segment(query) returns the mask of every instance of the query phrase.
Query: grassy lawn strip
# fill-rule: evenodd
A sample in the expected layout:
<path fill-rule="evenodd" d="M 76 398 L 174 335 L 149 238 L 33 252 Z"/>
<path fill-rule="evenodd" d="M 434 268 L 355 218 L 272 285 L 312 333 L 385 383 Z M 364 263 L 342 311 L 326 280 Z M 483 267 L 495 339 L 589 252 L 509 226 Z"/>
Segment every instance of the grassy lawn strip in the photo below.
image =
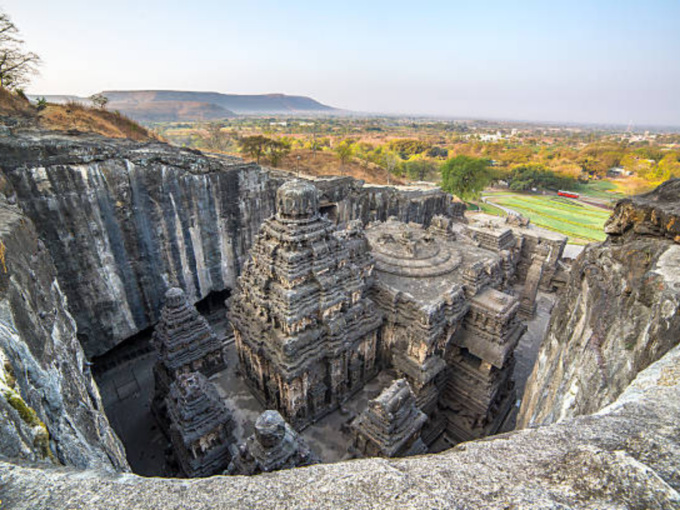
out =
<path fill-rule="evenodd" d="M 525 200 L 524 197 L 500 197 L 494 200 L 499 204 L 512 208 L 521 208 L 535 213 L 541 215 L 573 224 L 587 226 L 600 230 L 611 213 L 606 211 L 584 206 L 577 207 L 567 206 L 558 202 L 547 200 Z M 528 197 L 532 199 L 535 197 Z"/>
<path fill-rule="evenodd" d="M 611 213 L 600 209 L 550 196 L 538 196 L 499 194 L 494 196 L 493 200 L 500 205 L 508 207 L 529 218 L 536 225 L 565 234 L 570 237 L 589 241 L 604 240 L 606 236 L 603 231 L 603 225 Z"/>

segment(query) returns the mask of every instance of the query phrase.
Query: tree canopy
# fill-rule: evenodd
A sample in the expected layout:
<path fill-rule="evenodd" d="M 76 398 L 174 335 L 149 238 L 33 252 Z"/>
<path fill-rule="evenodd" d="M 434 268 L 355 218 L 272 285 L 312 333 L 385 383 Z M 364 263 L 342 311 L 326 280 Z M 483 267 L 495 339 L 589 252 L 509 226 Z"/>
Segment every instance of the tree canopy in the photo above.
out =
<path fill-rule="evenodd" d="M 261 157 L 264 153 L 266 145 L 271 139 L 261 135 L 255 135 L 253 136 L 248 136 L 241 138 L 238 142 L 241 152 L 255 160 L 259 165 Z"/>
<path fill-rule="evenodd" d="M 528 164 L 515 166 L 510 173 L 508 178 L 510 190 L 525 191 L 535 189 L 548 189 L 555 190 L 572 187 L 574 180 L 564 176 L 561 176 L 547 169 L 542 164 Z"/>
<path fill-rule="evenodd" d="M 340 159 L 341 165 L 343 168 L 350 161 L 353 154 L 353 147 L 354 141 L 349 139 L 345 139 L 338 144 L 333 149 Z"/>
<path fill-rule="evenodd" d="M 0 87 L 8 89 L 17 89 L 23 86 L 29 81 L 29 77 L 37 72 L 37 68 L 40 63 L 40 58 L 37 54 L 25 50 L 24 46 L 24 42 L 21 38 L 18 30 L 7 14 L 0 12 Z"/>
<path fill-rule="evenodd" d="M 404 171 L 409 179 L 423 181 L 435 175 L 439 166 L 433 161 L 420 157 L 415 157 L 403 163 Z"/>
<path fill-rule="evenodd" d="M 491 179 L 488 160 L 463 155 L 459 155 L 446 161 L 441 168 L 442 179 L 441 186 L 443 190 L 452 194 L 464 200 L 474 199 L 479 196 L 480 192 L 490 183 Z"/>

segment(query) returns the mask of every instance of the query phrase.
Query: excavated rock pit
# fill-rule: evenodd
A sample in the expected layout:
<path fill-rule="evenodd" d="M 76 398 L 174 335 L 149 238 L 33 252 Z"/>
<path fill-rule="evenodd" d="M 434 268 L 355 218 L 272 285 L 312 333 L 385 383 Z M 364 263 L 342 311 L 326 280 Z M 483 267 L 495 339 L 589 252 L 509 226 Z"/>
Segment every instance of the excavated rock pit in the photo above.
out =
<path fill-rule="evenodd" d="M 285 178 L 235 160 L 210 157 L 157 144 L 143 145 L 97 138 L 35 134 L 0 138 L 0 327 L 0 499 L 4 508 L 311 508 L 680 508 L 680 375 L 678 305 L 680 298 L 678 239 L 680 180 L 670 181 L 653 193 L 621 202 L 607 226 L 608 241 L 588 246 L 575 262 L 572 274 L 555 309 L 524 397 L 519 424 L 537 427 L 466 443 L 440 454 L 399 460 L 370 459 L 313 466 L 252 477 L 213 477 L 194 481 L 131 476 L 123 448 L 109 423 L 86 356 L 103 355 L 132 336 L 132 359 L 143 359 L 143 332 L 155 323 L 160 307 L 160 292 L 169 280 L 185 282 L 193 301 L 230 288 L 261 221 L 272 212 L 274 191 Z M 326 202 L 340 219 L 385 219 L 389 215 L 425 224 L 446 206 L 445 196 L 434 193 L 401 194 L 385 188 L 361 188 L 349 179 L 320 181 Z M 536 347 L 526 345 L 528 365 Z"/>

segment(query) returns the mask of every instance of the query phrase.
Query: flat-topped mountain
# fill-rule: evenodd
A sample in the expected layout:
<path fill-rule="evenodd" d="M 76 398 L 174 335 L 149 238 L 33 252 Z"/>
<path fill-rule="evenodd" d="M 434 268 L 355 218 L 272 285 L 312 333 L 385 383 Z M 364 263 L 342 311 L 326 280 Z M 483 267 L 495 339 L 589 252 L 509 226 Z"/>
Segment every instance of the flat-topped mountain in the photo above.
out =
<path fill-rule="evenodd" d="M 309 97 L 280 94 L 243 95 L 210 92 L 155 90 L 146 91 L 104 91 L 100 93 L 109 99 L 108 109 L 118 111 L 138 121 L 184 121 L 217 120 L 239 115 L 264 115 L 271 114 L 304 115 L 325 113 L 330 114 L 342 111 L 323 104 Z M 87 101 L 87 99 L 74 96 L 45 96 L 49 102 L 80 101 Z"/>

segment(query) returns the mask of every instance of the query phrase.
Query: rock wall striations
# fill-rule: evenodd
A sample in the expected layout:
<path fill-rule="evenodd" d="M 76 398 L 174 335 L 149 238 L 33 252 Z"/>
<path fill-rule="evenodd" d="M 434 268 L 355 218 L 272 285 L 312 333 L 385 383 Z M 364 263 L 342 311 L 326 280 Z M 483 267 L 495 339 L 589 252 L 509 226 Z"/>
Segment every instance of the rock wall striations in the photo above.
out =
<path fill-rule="evenodd" d="M 99 356 L 130 336 L 153 325 L 158 320 L 164 292 L 171 286 L 183 287 L 192 303 L 215 291 L 232 288 L 263 220 L 273 214 L 276 190 L 289 177 L 231 157 L 208 156 L 197 151 L 174 148 L 161 143 L 142 144 L 93 136 L 74 136 L 39 133 L 0 138 L 0 167 L 14 187 L 19 205 L 33 221 L 54 259 L 62 288 L 69 299 L 69 307 L 78 325 L 78 334 L 88 356 Z M 399 192 L 391 188 L 363 188 L 358 181 L 349 178 L 323 179 L 323 211 L 337 223 L 359 218 L 366 222 L 395 215 L 404 220 L 427 224 L 434 215 L 443 212 L 460 213 L 451 203 L 450 196 L 437 190 Z"/>
<path fill-rule="evenodd" d="M 97 387 L 90 373 L 89 366 L 76 336 L 76 323 L 68 312 L 66 299 L 60 288 L 52 258 L 33 226 L 16 205 L 11 205 L 0 193 L 0 456 L 53 464 L 65 464 L 81 468 L 94 468 L 106 471 L 125 471 L 129 470 L 122 445 L 109 425 Z M 7 192 L 7 183 L 0 182 L 1 191 Z"/>
<path fill-rule="evenodd" d="M 605 242 L 588 245 L 572 266 L 570 280 L 553 312 L 551 323 L 526 389 L 517 426 L 523 427 L 549 424 L 566 418 L 593 413 L 614 401 L 640 371 L 658 359 L 680 342 L 680 204 L 680 179 L 665 183 L 651 193 L 620 201 L 605 227 L 608 237 Z"/>

